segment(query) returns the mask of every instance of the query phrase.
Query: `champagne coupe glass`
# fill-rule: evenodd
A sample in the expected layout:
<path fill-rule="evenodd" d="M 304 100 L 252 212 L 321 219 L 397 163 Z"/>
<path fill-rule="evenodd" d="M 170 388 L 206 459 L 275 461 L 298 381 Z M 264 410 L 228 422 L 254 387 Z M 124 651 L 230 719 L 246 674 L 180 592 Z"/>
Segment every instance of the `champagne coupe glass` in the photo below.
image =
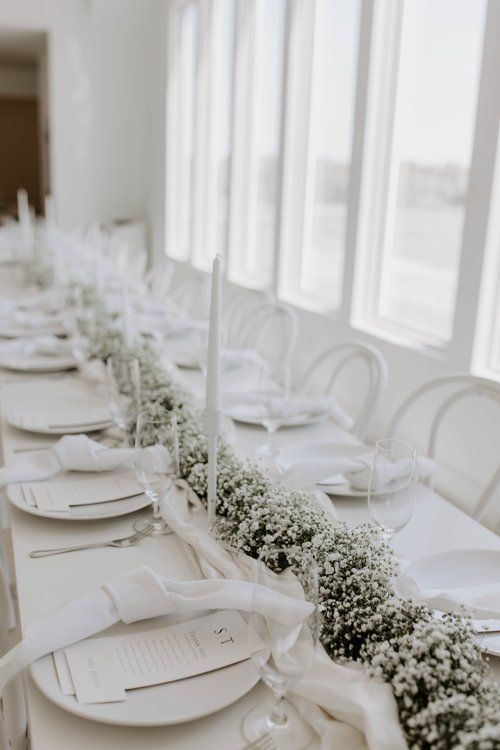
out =
<path fill-rule="evenodd" d="M 114 422 L 123 431 L 127 433 L 136 422 L 141 403 L 140 382 L 140 371 L 138 359 L 119 356 L 109 357 L 106 363 L 106 390 L 109 409 Z"/>
<path fill-rule="evenodd" d="M 401 439 L 387 438 L 377 441 L 374 459 L 371 467 L 368 490 L 368 504 L 371 517 L 374 522 L 381 531 L 383 539 L 387 542 L 408 523 L 413 514 L 415 505 L 416 475 L 416 449 Z"/>
<path fill-rule="evenodd" d="M 273 459 L 283 450 L 282 446 L 276 445 L 275 435 L 280 428 L 285 423 L 290 411 L 291 385 L 291 370 L 289 365 L 285 365 L 274 379 L 275 381 L 275 387 L 270 388 L 268 383 L 263 381 L 264 388 L 260 391 L 260 398 L 261 402 L 260 407 L 262 412 L 261 423 L 266 429 L 268 436 L 267 442 L 257 447 L 256 450 L 257 455 L 268 458 Z"/>
<path fill-rule="evenodd" d="M 286 695 L 311 666 L 318 640 L 319 628 L 318 585 L 318 571 L 316 562 L 312 556 L 307 554 L 292 566 L 302 585 L 305 599 L 315 605 L 312 613 L 303 623 L 297 624 L 291 612 L 289 618 L 284 615 L 280 623 L 267 616 L 258 614 L 258 598 L 264 595 L 257 587 L 254 592 L 254 607 L 249 619 L 251 658 L 264 683 L 274 693 L 274 701 L 259 705 L 246 716 L 243 723 L 243 733 L 248 742 L 254 742 L 268 735 L 272 737 L 276 750 L 301 750 L 308 746 L 313 736 L 312 728 L 305 723 L 296 710 L 286 699 Z M 264 562 L 276 572 L 280 573 L 290 566 L 294 553 L 286 548 L 266 548 L 265 553 L 261 555 L 259 564 L 255 567 L 254 582 L 267 586 L 269 573 Z"/>
<path fill-rule="evenodd" d="M 171 533 L 160 513 L 160 504 L 163 500 L 168 490 L 179 475 L 179 454 L 177 421 L 174 413 L 165 410 L 158 414 L 146 411 L 140 412 L 137 419 L 135 446 L 135 470 L 138 481 L 151 501 L 153 513 L 153 522 L 152 534 L 158 534 Z M 143 520 L 133 525 L 136 530 L 141 530 L 146 526 L 151 526 L 151 518 L 145 524 Z"/>

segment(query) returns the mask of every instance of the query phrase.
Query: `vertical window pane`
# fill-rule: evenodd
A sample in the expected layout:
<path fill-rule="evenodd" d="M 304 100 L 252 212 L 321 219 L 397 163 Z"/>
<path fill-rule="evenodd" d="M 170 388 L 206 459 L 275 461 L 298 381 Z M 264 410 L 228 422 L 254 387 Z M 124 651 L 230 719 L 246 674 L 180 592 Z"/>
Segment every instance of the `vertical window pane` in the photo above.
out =
<path fill-rule="evenodd" d="M 271 284 L 278 229 L 281 135 L 285 32 L 286 0 L 254 0 L 239 4 L 237 65 L 235 139 L 237 151 L 234 155 L 232 197 L 230 277 L 237 283 L 263 288 Z"/>
<path fill-rule="evenodd" d="M 322 297 L 327 308 L 336 309 L 341 305 L 346 224 L 349 184 L 360 11 L 360 0 L 319 0 L 317 8 L 313 78 L 313 105 L 311 125 L 310 155 L 312 172 L 310 217 L 308 221 L 299 279 L 300 287 L 299 294 L 305 298 L 314 296 L 318 303 Z"/>
<path fill-rule="evenodd" d="M 192 198 L 193 186 L 196 115 L 198 40 L 198 9 L 194 2 L 183 6 L 180 12 L 179 21 L 179 61 L 180 65 L 178 115 L 178 163 L 177 184 L 179 192 L 177 222 L 177 246 L 175 250 L 175 256 L 186 260 L 190 254 L 193 214 L 193 202 Z"/>
<path fill-rule="evenodd" d="M 256 198 L 256 231 L 253 244 L 249 249 L 247 272 L 254 280 L 266 285 L 270 284 L 272 279 L 274 255 L 277 239 L 279 174 L 280 168 L 281 124 L 285 27 L 286 0 L 267 0 L 262 6 L 257 32 L 256 62 L 259 76 L 256 101 L 255 140 L 255 156 L 257 173 Z"/>
<path fill-rule="evenodd" d="M 451 337 L 474 125 L 483 40 L 486 0 L 405 0 L 399 77 L 395 120 L 392 194 L 393 220 L 388 222 L 378 308 L 381 316 L 444 341 Z"/>

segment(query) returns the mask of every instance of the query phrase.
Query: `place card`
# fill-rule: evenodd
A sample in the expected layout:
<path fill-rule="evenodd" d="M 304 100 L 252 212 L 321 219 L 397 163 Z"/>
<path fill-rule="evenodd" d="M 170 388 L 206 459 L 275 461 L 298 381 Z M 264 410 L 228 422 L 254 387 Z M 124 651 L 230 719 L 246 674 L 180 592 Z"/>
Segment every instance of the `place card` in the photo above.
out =
<path fill-rule="evenodd" d="M 126 690 L 166 683 L 213 671 L 244 660 L 250 657 L 249 627 L 237 611 L 223 610 L 200 618 L 158 629 L 121 636 L 90 639 L 82 641 L 54 654 L 55 663 L 61 689 L 64 694 L 74 694 L 80 703 L 96 703 L 126 700 Z"/>
<path fill-rule="evenodd" d="M 82 506 L 92 504 L 109 502 L 142 494 L 143 490 L 132 471 L 125 471 L 102 477 L 66 481 L 22 482 L 22 492 L 28 505 L 36 505 L 40 510 L 58 512 L 69 511 L 71 506 Z"/>

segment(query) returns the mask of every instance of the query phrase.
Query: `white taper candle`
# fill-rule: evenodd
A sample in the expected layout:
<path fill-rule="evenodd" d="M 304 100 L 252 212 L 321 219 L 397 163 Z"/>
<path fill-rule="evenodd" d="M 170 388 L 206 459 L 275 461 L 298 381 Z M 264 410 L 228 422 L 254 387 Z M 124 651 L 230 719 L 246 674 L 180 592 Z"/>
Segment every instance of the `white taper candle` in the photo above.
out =
<path fill-rule="evenodd" d="M 214 522 L 216 509 L 217 467 L 217 440 L 221 430 L 221 320 L 222 298 L 222 257 L 218 255 L 213 260 L 207 358 L 206 403 L 204 418 L 205 429 L 208 439 L 208 476 L 207 499 L 207 512 L 210 523 Z"/>

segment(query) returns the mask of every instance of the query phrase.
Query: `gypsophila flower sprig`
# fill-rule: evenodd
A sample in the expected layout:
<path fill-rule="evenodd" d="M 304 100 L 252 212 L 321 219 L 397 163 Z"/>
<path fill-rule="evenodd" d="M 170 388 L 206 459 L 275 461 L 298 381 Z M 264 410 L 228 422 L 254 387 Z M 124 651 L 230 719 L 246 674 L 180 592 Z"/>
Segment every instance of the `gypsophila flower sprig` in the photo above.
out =
<path fill-rule="evenodd" d="M 222 443 L 218 459 L 217 508 L 218 518 L 216 532 L 222 540 L 252 556 L 263 555 L 270 568 L 278 569 L 278 561 L 266 557 L 266 548 L 279 547 L 289 549 L 290 561 L 300 578 L 301 560 L 312 552 L 318 560 L 320 601 L 323 606 L 322 643 L 332 659 L 359 661 L 373 678 L 391 683 L 409 748 L 423 750 L 500 750 L 500 691 L 490 674 L 487 662 L 473 640 L 470 626 L 459 618 L 450 616 L 438 621 L 427 608 L 395 598 L 390 585 L 391 577 L 397 573 L 397 562 L 391 550 L 382 544 L 374 527 L 364 524 L 351 529 L 342 523 L 335 524 L 315 503 L 313 494 L 289 490 L 271 480 L 238 454 L 230 445 Z M 165 409 L 175 412 L 178 423 L 181 474 L 205 503 L 207 490 L 207 445 L 200 414 L 190 393 L 176 382 L 175 373 L 165 370 L 151 346 L 142 342 L 132 350 L 126 349 L 123 338 L 112 317 L 97 309 L 90 350 L 94 356 L 104 360 L 113 355 L 137 358 L 140 364 L 142 408 L 158 415 Z"/>

